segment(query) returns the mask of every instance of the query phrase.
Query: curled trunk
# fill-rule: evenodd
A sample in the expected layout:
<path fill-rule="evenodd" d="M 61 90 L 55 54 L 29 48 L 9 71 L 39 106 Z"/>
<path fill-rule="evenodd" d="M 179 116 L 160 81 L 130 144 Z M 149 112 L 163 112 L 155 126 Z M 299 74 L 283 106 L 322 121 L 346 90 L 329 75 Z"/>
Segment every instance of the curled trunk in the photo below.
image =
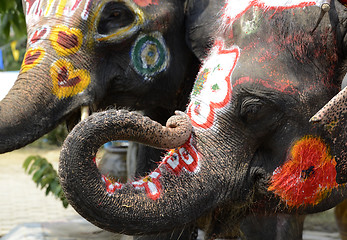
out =
<path fill-rule="evenodd" d="M 213 207 L 219 199 L 219 195 L 212 192 L 216 187 L 208 168 L 203 168 L 196 165 L 194 171 L 191 162 L 186 161 L 185 170 L 178 172 L 168 168 L 169 164 L 160 164 L 155 171 L 143 179 L 122 185 L 115 183 L 109 183 L 99 172 L 93 160 L 98 149 L 102 144 L 111 140 L 120 139 L 136 141 L 161 148 L 176 147 L 185 143 L 191 134 L 191 127 L 189 118 L 182 114 L 169 121 L 168 127 L 163 127 L 159 124 L 145 117 L 132 113 L 111 110 L 106 112 L 94 114 L 90 117 L 76 126 L 66 139 L 61 153 L 59 170 L 62 186 L 67 197 L 71 204 L 82 216 L 96 225 L 107 230 L 131 235 L 152 233 L 169 230 L 191 222 Z M 145 184 L 151 182 L 153 187 L 141 188 L 136 187 L 139 181 Z M 149 196 L 148 191 L 159 191 L 157 197 Z M 109 184 L 118 189 L 111 193 Z M 206 178 L 200 177 L 206 173 Z M 154 183 L 157 189 L 153 190 Z M 176 141 L 170 145 L 171 140 Z M 178 147 L 178 152 L 183 149 Z M 166 139 L 162 143 L 161 138 Z"/>

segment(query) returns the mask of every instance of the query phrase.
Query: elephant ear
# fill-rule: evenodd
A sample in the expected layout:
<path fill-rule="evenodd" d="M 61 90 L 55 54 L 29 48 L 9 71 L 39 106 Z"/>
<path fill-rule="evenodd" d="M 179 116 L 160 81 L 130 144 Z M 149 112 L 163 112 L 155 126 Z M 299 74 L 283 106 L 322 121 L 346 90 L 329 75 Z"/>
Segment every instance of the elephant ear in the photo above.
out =
<path fill-rule="evenodd" d="M 216 29 L 218 29 L 217 23 L 222 9 L 226 1 L 220 0 L 216 1 L 206 0 L 187 0 L 186 3 L 185 15 L 186 19 L 186 40 L 189 47 L 200 60 L 204 59 L 206 55 L 208 50 L 211 46 L 214 38 L 216 34 Z"/>

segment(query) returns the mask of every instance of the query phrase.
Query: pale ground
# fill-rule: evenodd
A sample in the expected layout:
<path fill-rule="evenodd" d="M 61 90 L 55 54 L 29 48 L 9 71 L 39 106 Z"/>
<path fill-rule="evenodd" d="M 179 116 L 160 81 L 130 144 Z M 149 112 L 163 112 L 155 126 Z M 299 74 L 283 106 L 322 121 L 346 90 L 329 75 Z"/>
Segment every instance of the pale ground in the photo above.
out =
<path fill-rule="evenodd" d="M 66 209 L 62 206 L 61 202 L 52 195 L 45 196 L 45 192 L 36 186 L 36 184 L 31 180 L 31 176 L 27 175 L 22 167 L 24 160 L 31 155 L 39 155 L 46 158 L 57 168 L 59 149 L 46 150 L 27 148 L 22 149 L 0 155 L 0 235 L 4 234 L 19 223 L 32 222 L 39 222 L 57 220 L 77 216 L 77 213 L 70 207 Z"/>
<path fill-rule="evenodd" d="M 67 209 L 63 208 L 62 203 L 51 195 L 46 197 L 44 191 L 37 188 L 35 183 L 31 180 L 31 176 L 27 175 L 22 167 L 24 160 L 31 155 L 39 155 L 46 158 L 57 168 L 60 148 L 41 149 L 29 147 L 26 147 L 19 150 L 0 155 L 0 236 L 6 234 L 9 230 L 22 223 L 30 223 L 47 222 L 39 226 L 33 225 L 32 231 L 40 231 L 49 225 L 48 221 L 57 225 L 61 224 L 66 226 L 66 222 L 82 221 L 71 207 Z M 326 212 L 309 216 L 305 222 L 304 240 L 325 240 L 340 239 L 337 230 L 336 224 L 334 218 L 333 209 Z M 85 238 L 60 238 L 63 239 L 92 239 L 84 237 Z M 119 238 L 111 237 L 114 239 L 125 239 L 124 236 Z M 41 238 L 44 239 L 52 239 L 50 238 Z M 110 239 L 112 238 L 101 238 L 104 239 Z M 102 239 L 100 238 L 92 238 L 95 239 Z"/>

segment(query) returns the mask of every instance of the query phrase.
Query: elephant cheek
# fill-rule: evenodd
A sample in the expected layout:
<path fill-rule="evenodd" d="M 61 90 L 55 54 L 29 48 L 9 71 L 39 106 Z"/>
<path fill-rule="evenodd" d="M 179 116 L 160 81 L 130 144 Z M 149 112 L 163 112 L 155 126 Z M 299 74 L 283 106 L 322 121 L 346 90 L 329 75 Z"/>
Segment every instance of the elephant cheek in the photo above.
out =
<path fill-rule="evenodd" d="M 331 190 L 339 186 L 336 182 L 336 164 L 335 159 L 329 154 L 329 149 L 323 141 L 319 138 L 310 136 L 306 136 L 295 143 L 291 149 L 289 156 L 286 162 L 275 170 L 271 178 L 268 190 L 273 192 L 277 195 L 291 207 L 299 207 L 303 205 L 317 205 Z"/>

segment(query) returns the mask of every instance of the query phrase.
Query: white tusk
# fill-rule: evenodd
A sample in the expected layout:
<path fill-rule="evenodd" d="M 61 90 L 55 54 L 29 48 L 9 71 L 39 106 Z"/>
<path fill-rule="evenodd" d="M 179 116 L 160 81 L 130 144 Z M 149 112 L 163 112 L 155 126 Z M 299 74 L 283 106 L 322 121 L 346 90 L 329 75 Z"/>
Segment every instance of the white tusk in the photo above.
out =
<path fill-rule="evenodd" d="M 87 106 L 82 106 L 81 109 L 81 121 L 82 121 L 88 117 L 89 115 L 89 107 Z"/>

